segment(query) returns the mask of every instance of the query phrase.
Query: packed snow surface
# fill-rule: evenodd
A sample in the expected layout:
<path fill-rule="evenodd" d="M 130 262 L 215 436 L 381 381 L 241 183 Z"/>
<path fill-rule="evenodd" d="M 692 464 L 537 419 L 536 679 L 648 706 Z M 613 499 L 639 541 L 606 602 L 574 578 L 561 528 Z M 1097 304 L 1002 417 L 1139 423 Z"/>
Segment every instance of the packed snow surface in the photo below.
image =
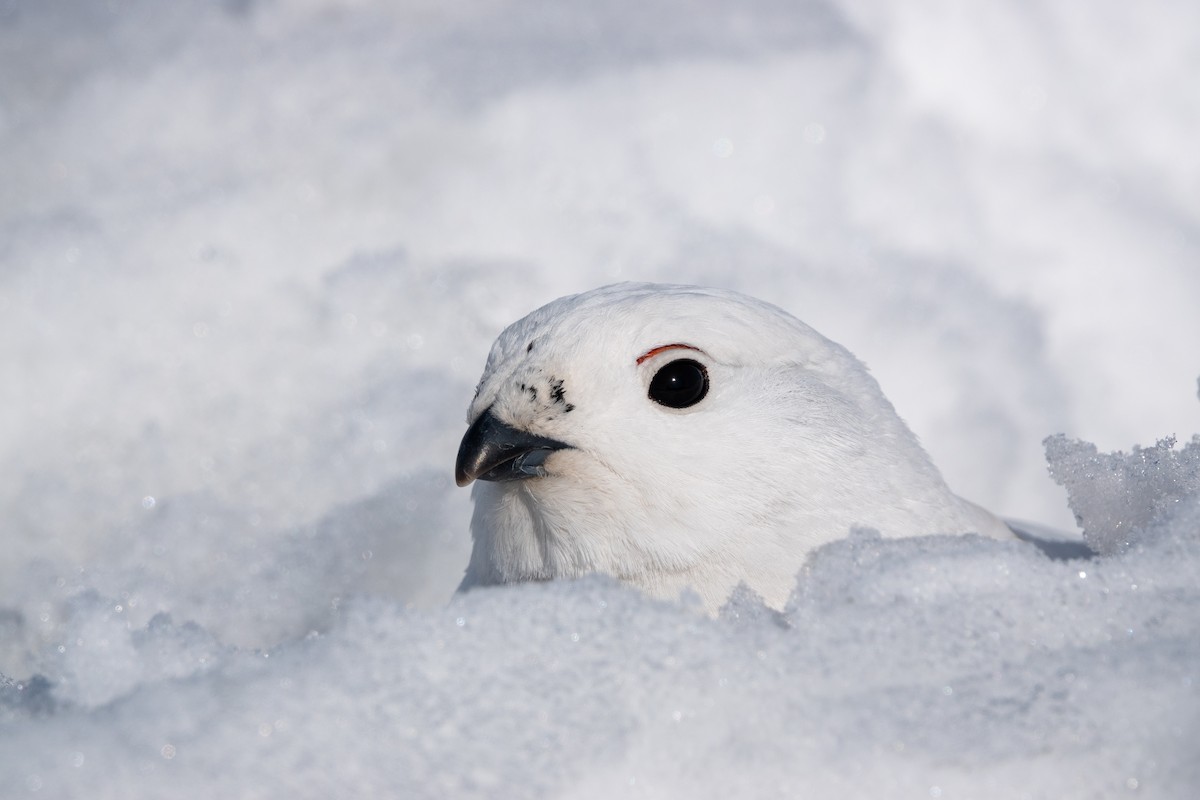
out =
<path fill-rule="evenodd" d="M 1200 176 L 1199 9 L 1178 3 L 919 3 L 621 0 L 591 3 L 218 0 L 0 2 L 0 797 L 649 797 L 1180 798 L 1200 797 L 1200 402 Z M 960 537 L 883 540 L 862 529 L 813 553 L 783 613 L 743 592 L 714 620 L 687 603 L 654 602 L 603 577 L 452 594 L 469 554 L 469 493 L 453 487 L 452 466 L 467 403 L 491 341 L 505 325 L 552 298 L 625 279 L 720 285 L 773 301 L 863 358 L 957 492 L 1007 516 L 1080 532 L 1096 556 L 1055 560 L 1031 544 Z"/>

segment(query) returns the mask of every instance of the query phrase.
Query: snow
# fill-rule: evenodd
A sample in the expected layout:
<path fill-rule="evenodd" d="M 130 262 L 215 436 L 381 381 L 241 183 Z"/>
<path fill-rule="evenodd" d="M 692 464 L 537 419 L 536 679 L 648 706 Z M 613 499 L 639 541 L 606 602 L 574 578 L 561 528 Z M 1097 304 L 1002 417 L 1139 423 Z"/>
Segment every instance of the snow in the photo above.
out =
<path fill-rule="evenodd" d="M 312 0 L 0 2 L 0 681 L 0 797 L 244 796 L 681 797 L 1195 797 L 1200 786 L 1200 505 L 1197 389 L 1200 279 L 1200 96 L 1182 78 L 1200 69 L 1200 12 L 1179 4 L 758 2 L 477 3 L 468 14 L 440 3 Z M 1005 515 L 1070 529 L 1073 512 L 1097 558 L 1054 561 L 1029 544 L 954 537 L 885 541 L 861 531 L 814 554 L 783 614 L 742 595 L 716 620 L 644 598 L 603 578 L 451 595 L 467 560 L 469 501 L 450 476 L 465 409 L 492 338 L 509 322 L 554 297 L 624 278 L 724 285 L 776 302 L 863 358 L 959 492 Z"/>
<path fill-rule="evenodd" d="M 1132 453 L 1099 454 L 1093 444 L 1068 440 L 1060 434 L 1046 440 L 1054 480 L 1065 486 L 1085 541 L 1095 552 L 1105 555 L 1122 552 L 1157 532 L 1179 505 L 1200 494 L 1200 434 L 1178 451 L 1174 450 L 1175 438 L 1169 437 L 1148 448 L 1135 447 Z"/>

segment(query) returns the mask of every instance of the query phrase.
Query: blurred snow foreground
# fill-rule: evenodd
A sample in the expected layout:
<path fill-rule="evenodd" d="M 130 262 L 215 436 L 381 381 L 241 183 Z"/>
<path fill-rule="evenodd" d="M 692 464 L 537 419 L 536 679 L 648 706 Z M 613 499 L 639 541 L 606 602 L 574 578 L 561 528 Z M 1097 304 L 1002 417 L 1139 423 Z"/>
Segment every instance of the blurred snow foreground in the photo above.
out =
<path fill-rule="evenodd" d="M 1032 545 L 970 537 L 931 537 L 889 541 L 864 531 L 815 551 L 784 614 L 768 610 L 748 592 L 737 595 L 714 621 L 683 605 L 651 601 L 604 578 L 475 590 L 437 611 L 417 612 L 382 598 L 358 597 L 340 605 L 326 631 L 257 651 L 223 644 L 203 627 L 158 614 L 145 625 L 130 625 L 119 601 L 89 591 L 71 598 L 59 649 L 42 660 L 42 677 L 0 686 L 0 778 L 12 797 L 38 790 L 51 797 L 280 796 L 333 797 L 725 797 L 729 796 L 966 797 L 1188 797 L 1200 783 L 1200 675 L 1200 437 L 1178 450 L 1165 443 L 1129 454 L 1098 455 L 1091 446 L 1058 438 L 1049 441 L 1054 477 L 1067 486 L 1089 541 L 1109 556 L 1053 561 Z M 337 541 L 313 539 L 315 560 L 332 557 Z"/>
<path fill-rule="evenodd" d="M 0 797 L 689 797 L 1178 798 L 1200 797 L 1200 506 L 1197 441 L 1105 452 L 1196 429 L 1196 343 L 1200 341 L 1200 112 L 1184 77 L 1198 73 L 1200 6 L 1168 2 L 909 4 L 828 0 L 487 1 L 465 16 L 459 4 L 370 0 L 0 0 L 0 674 Z M 772 301 L 863 357 L 956 491 L 1000 513 L 1067 526 L 1061 483 L 1095 557 L 1054 561 L 1032 545 L 968 538 L 879 539 L 861 530 L 812 554 L 782 614 L 740 594 L 717 619 L 644 598 L 601 577 L 450 595 L 467 561 L 469 503 L 450 475 L 464 409 L 490 343 L 504 325 L 554 297 L 625 279 L 721 285 Z"/>

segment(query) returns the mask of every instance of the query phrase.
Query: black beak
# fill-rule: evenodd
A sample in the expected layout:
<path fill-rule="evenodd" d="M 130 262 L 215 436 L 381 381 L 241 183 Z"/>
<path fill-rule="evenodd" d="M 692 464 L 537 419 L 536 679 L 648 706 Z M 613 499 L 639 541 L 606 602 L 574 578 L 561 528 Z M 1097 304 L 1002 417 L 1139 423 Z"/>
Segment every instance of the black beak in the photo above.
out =
<path fill-rule="evenodd" d="M 501 482 L 527 479 L 546 475 L 543 463 L 550 453 L 571 446 L 552 439 L 535 435 L 503 423 L 493 415 L 489 407 L 470 427 L 462 439 L 457 456 L 455 471 L 456 483 L 464 487 L 476 479 Z"/>

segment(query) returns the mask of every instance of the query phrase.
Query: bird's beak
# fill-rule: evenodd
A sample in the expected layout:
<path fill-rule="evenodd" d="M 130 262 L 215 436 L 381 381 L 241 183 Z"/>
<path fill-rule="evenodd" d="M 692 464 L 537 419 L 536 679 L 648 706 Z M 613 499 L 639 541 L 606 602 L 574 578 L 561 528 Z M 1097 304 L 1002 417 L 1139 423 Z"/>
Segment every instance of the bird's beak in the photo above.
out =
<path fill-rule="evenodd" d="M 571 447 L 556 440 L 535 435 L 508 425 L 494 416 L 489 408 L 470 427 L 463 438 L 458 451 L 455 470 L 456 483 L 464 487 L 476 479 L 499 482 L 520 480 L 547 475 L 543 465 L 550 453 Z"/>

